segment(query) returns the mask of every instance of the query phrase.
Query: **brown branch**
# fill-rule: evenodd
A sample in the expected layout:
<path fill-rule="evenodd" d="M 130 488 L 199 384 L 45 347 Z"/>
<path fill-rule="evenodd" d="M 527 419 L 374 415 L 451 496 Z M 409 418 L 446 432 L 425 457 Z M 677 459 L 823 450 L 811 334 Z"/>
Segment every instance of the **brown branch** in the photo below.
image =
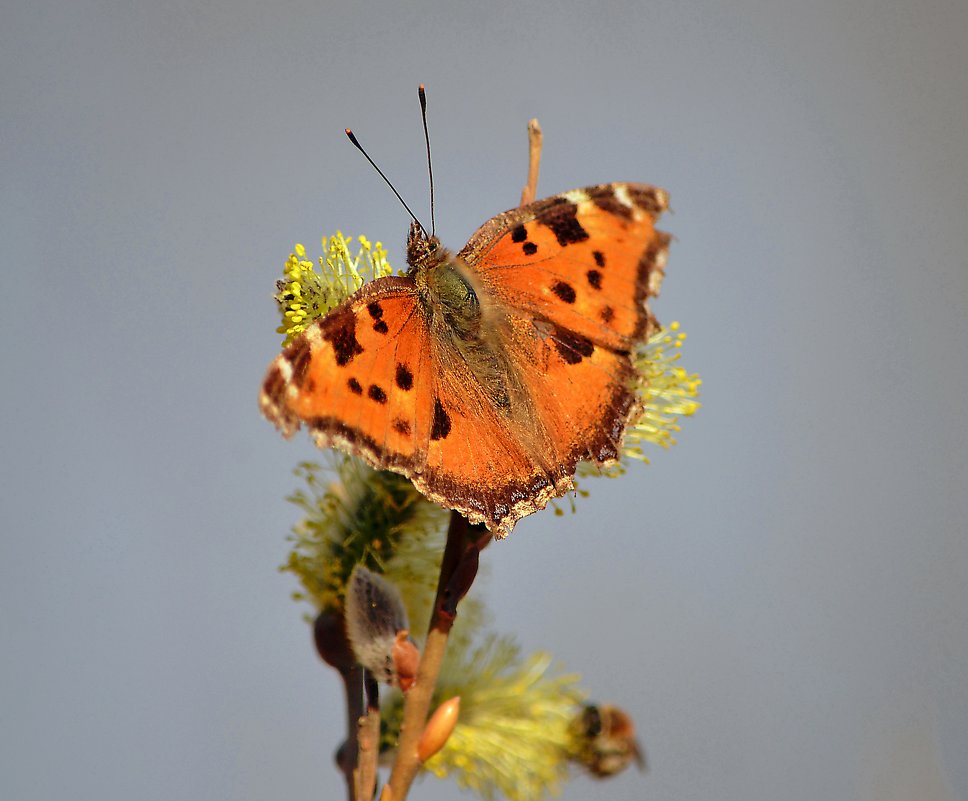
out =
<path fill-rule="evenodd" d="M 338 671 L 343 682 L 346 702 L 346 738 L 336 753 L 336 762 L 345 779 L 348 801 L 371 801 L 375 793 L 378 759 L 380 722 L 378 686 L 373 676 L 357 663 L 346 634 L 345 619 L 339 612 L 321 612 L 314 623 L 314 639 L 317 650 L 323 660 Z"/>
<path fill-rule="evenodd" d="M 348 672 L 340 674 L 343 681 L 346 704 L 346 738 L 336 752 L 336 763 L 343 775 L 346 786 L 348 801 L 357 801 L 356 784 L 356 773 L 359 757 L 359 738 L 358 723 L 363 717 L 363 668 L 358 666 Z"/>
<path fill-rule="evenodd" d="M 522 191 L 521 200 L 521 206 L 534 202 L 537 196 L 537 186 L 543 139 L 543 135 L 538 120 L 534 118 L 528 122 L 529 152 L 529 160 L 528 181 Z"/>
<path fill-rule="evenodd" d="M 415 683 L 406 696 L 397 754 L 388 783 L 389 794 L 394 801 L 404 801 L 421 764 L 417 752 L 417 746 L 425 726 L 450 632 L 456 616 L 457 604 L 470 588 L 477 573 L 480 551 L 492 538 L 482 525 L 470 525 L 465 518 L 456 512 L 452 512 L 430 625 Z"/>
<path fill-rule="evenodd" d="M 359 721 L 367 717 L 364 705 L 364 669 L 357 664 L 346 635 L 345 622 L 342 614 L 335 612 L 321 612 L 314 622 L 314 641 L 320 657 L 328 664 L 338 671 L 343 682 L 346 704 L 346 738 L 337 751 L 336 762 L 345 779 L 348 801 L 361 801 L 357 791 L 356 773 L 359 761 L 360 742 L 359 737 Z"/>
<path fill-rule="evenodd" d="M 379 750 L 380 727 L 379 692 L 377 682 L 369 671 L 363 670 L 363 686 L 366 692 L 367 704 L 366 714 L 358 718 L 356 728 L 358 747 L 357 763 L 353 772 L 353 784 L 357 801 L 370 801 L 374 798 L 376 785 Z"/>

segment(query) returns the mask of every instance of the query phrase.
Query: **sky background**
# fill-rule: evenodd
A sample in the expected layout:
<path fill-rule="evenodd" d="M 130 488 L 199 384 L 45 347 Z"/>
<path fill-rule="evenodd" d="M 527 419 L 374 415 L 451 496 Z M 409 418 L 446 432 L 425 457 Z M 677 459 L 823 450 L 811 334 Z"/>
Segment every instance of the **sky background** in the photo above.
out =
<path fill-rule="evenodd" d="M 516 633 L 525 650 L 551 650 L 600 701 L 621 703 L 635 718 L 652 767 L 601 783 L 577 777 L 563 799 L 769 801 L 968 800 L 968 313 L 968 6 L 962 0 L 447 3 L 35 1 L 5 3 L 0 28 L 0 351 L 3 365 L 0 598 L 0 798 L 13 800 L 341 799 L 344 790 L 330 758 L 341 737 L 340 684 L 315 656 L 291 575 L 277 573 L 297 511 L 283 500 L 297 485 L 291 468 L 316 453 L 304 434 L 287 443 L 257 413 L 257 387 L 279 343 L 272 289 L 291 247 L 339 230 L 382 240 L 401 267 L 408 216 L 341 133 L 351 125 L 415 210 L 426 209 L 426 173 L 415 86 L 428 85 L 440 235 L 455 250 L 486 218 L 516 204 L 526 169 L 525 122 L 538 116 L 546 135 L 539 196 L 608 180 L 642 181 L 668 188 L 675 212 L 663 226 L 676 235 L 657 316 L 688 331 L 684 365 L 703 376 L 702 411 L 684 425 L 678 446 L 616 481 L 596 481 L 574 515 L 535 514 L 483 555 L 490 574 L 475 589 L 490 607 L 494 629 Z M 458 798 L 453 784 L 425 780 L 413 798 Z"/>

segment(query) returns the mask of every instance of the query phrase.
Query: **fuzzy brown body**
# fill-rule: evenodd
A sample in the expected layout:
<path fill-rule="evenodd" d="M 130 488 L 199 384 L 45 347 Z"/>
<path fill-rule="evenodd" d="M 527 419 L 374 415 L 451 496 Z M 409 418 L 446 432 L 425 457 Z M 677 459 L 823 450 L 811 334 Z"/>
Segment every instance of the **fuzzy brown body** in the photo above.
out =
<path fill-rule="evenodd" d="M 637 184 L 609 184 L 573 191 L 506 212 L 487 222 L 455 256 L 413 225 L 408 239 L 408 275 L 375 280 L 307 329 L 269 368 L 260 400 L 264 414 L 288 436 L 305 423 L 320 446 L 343 447 L 378 468 L 402 472 L 431 499 L 487 525 L 498 537 L 507 535 L 516 520 L 570 489 L 577 461 L 609 462 L 617 457 L 624 429 L 636 406 L 631 352 L 655 327 L 647 301 L 660 287 L 668 239 L 652 225 L 668 202 L 663 191 Z"/>
<path fill-rule="evenodd" d="M 634 724 L 629 715 L 619 708 L 608 704 L 599 705 L 589 704 L 584 707 L 581 714 L 572 726 L 576 758 L 597 778 L 607 778 L 623 771 L 634 761 L 642 772 L 647 769 L 645 754 L 637 740 Z"/>

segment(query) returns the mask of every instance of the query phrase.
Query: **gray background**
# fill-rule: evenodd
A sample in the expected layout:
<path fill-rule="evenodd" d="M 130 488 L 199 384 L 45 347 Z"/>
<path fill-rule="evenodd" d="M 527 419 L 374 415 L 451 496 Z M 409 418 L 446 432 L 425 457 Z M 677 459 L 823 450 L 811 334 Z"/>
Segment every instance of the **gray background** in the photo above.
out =
<path fill-rule="evenodd" d="M 481 586 L 499 629 L 517 632 L 526 649 L 551 649 L 602 700 L 623 703 L 635 716 L 653 768 L 602 784 L 576 779 L 564 799 L 929 799 L 968 799 L 968 609 L 966 363 L 968 282 L 968 8 L 962 0 L 469 4 L 36 2 L 4 4 L 0 29 L 0 184 L 3 265 L 0 310 L 3 535 L 0 580 L 0 796 L 4 799 L 313 799 L 342 797 L 329 757 L 338 740 L 339 687 L 317 662 L 283 562 L 295 462 L 315 455 L 306 437 L 285 443 L 256 412 L 257 385 L 278 344 L 271 290 L 289 248 L 337 229 L 384 240 L 399 267 L 407 216 L 341 134 L 352 125 L 415 208 L 426 209 L 425 168 L 414 87 L 428 84 L 439 204 L 438 231 L 455 248 L 488 216 L 515 204 L 525 169 L 525 121 L 538 115 L 547 136 L 540 195 L 607 180 L 644 180 L 670 189 L 676 213 L 665 224 L 677 237 L 658 314 L 689 331 L 685 364 L 704 376 L 703 411 L 685 425 L 680 445 L 619 481 L 597 482 L 575 516 L 534 515 L 485 555 L 491 578 Z M 454 785 L 424 781 L 415 798 L 451 798 Z"/>

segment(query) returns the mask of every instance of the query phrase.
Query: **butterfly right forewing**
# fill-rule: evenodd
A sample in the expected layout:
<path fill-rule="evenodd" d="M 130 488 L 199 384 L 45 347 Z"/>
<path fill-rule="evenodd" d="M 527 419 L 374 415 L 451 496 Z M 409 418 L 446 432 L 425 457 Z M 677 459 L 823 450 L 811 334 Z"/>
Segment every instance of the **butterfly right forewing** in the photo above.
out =
<path fill-rule="evenodd" d="M 654 324 L 646 301 L 659 293 L 670 236 L 654 228 L 657 217 L 666 209 L 669 199 L 663 190 L 642 184 L 615 183 L 573 190 L 497 215 L 474 234 L 458 256 L 469 264 L 491 292 L 510 308 L 551 320 L 560 327 L 616 350 L 627 349 L 648 335 Z"/>

